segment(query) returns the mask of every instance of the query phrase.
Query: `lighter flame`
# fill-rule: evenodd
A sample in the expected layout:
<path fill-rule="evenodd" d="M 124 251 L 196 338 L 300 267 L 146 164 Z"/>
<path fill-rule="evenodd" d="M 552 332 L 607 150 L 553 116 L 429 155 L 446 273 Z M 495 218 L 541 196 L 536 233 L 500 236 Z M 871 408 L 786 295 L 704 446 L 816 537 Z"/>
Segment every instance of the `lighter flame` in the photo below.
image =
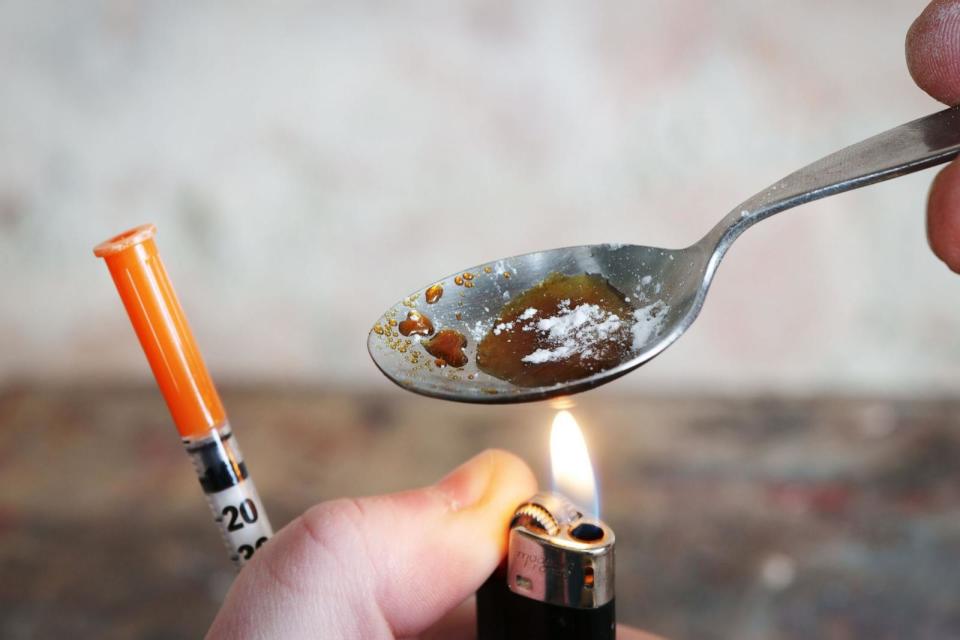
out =
<path fill-rule="evenodd" d="M 550 440 L 551 464 L 554 490 L 565 496 L 587 511 L 586 515 L 599 517 L 599 498 L 592 466 L 584 437 L 576 421 L 570 412 L 561 409 L 553 420 Z"/>
<path fill-rule="evenodd" d="M 575 405 L 574 400 L 569 396 L 560 396 L 550 400 L 550 407 L 557 410 L 567 410 L 572 409 Z"/>

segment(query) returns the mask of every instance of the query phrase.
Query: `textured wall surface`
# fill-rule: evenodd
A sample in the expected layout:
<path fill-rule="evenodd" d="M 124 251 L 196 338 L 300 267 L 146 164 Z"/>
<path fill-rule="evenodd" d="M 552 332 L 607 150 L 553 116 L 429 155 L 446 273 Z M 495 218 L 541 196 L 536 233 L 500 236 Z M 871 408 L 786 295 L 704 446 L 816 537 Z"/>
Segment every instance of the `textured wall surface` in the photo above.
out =
<path fill-rule="evenodd" d="M 708 1 L 508 2 L 361 2 L 181 3 L 135 2 L 62 3 L 21 0 L 0 5 L 0 379 L 149 376 L 104 268 L 89 249 L 108 235 L 146 220 L 158 223 L 160 247 L 214 374 L 221 378 L 384 384 L 366 357 L 364 342 L 369 325 L 393 300 L 441 275 L 500 256 L 563 245 L 609 240 L 675 246 L 693 242 L 726 211 L 781 175 L 847 143 L 938 108 L 910 82 L 903 59 L 903 36 L 925 0 Z M 825 390 L 944 393 L 960 386 L 960 283 L 927 250 L 921 216 L 929 172 L 809 206 L 751 229 L 729 256 L 694 331 L 648 368 L 617 383 L 618 389 Z"/>

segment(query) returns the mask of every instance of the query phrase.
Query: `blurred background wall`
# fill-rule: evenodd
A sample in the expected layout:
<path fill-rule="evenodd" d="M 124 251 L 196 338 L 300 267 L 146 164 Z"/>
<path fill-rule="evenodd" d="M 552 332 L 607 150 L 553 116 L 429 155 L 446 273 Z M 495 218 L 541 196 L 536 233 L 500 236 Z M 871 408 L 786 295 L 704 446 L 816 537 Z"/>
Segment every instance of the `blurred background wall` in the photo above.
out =
<path fill-rule="evenodd" d="M 708 1 L 509 2 L 502 0 L 446 2 L 43 2 L 20 0 L 0 4 L 0 381 L 150 378 L 107 273 L 89 251 L 101 239 L 146 220 L 158 223 L 158 243 L 217 380 L 387 385 L 365 356 L 365 336 L 374 318 L 396 299 L 442 275 L 496 257 L 563 245 L 609 241 L 680 246 L 696 240 L 726 211 L 773 180 L 843 145 L 939 108 L 912 84 L 903 61 L 903 37 L 926 0 Z M 699 323 L 663 358 L 615 384 L 620 391 L 837 392 L 940 394 L 960 387 L 960 283 L 927 250 L 922 222 L 928 172 L 791 211 L 751 230 L 728 256 Z"/>

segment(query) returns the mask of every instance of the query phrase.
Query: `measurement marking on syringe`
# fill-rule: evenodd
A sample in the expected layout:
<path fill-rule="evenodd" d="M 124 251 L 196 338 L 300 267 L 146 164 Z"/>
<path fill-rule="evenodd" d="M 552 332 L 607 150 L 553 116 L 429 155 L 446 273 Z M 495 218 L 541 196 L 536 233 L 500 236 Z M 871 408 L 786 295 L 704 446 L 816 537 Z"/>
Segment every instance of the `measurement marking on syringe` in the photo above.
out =
<path fill-rule="evenodd" d="M 250 559 L 255 552 L 273 533 L 254 484 L 247 474 L 243 458 L 235 438 L 227 437 L 230 433 L 229 425 L 225 425 L 218 433 L 200 442 L 186 441 L 185 446 L 194 462 L 210 506 L 213 518 L 219 527 L 232 559 L 238 565 Z"/>

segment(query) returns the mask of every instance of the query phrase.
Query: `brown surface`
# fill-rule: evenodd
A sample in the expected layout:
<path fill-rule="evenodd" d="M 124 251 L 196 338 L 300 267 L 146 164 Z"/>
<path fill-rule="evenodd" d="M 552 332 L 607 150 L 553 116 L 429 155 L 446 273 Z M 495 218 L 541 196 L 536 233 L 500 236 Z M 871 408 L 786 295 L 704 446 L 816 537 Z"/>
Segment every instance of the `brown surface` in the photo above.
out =
<path fill-rule="evenodd" d="M 595 393 L 584 395 L 575 411 L 587 431 L 603 488 L 603 515 L 618 534 L 618 604 L 620 619 L 674 638 L 952 638 L 960 635 L 960 401 L 788 400 L 755 400 L 626 398 Z M 197 638 L 209 623 L 233 575 L 187 459 L 156 391 L 148 388 L 7 389 L 0 400 L 0 638 Z M 397 391 L 369 395 L 303 390 L 225 390 L 224 399 L 249 465 L 277 528 L 313 502 L 342 495 L 385 492 L 431 481 L 485 446 L 500 446 L 519 452 L 544 476 L 551 409 L 545 404 L 519 407 L 473 407 L 423 399 Z"/>
<path fill-rule="evenodd" d="M 631 331 L 628 321 L 635 309 L 626 301 L 625 296 L 600 275 L 585 273 L 573 276 L 553 272 L 542 281 L 505 303 L 494 321 L 494 325 L 509 325 L 501 330 L 488 332 L 477 347 L 477 366 L 481 371 L 523 387 L 549 386 L 562 382 L 580 380 L 596 373 L 616 367 L 633 353 Z M 603 340 L 593 339 L 593 345 L 580 339 L 583 333 L 589 334 L 590 322 L 585 325 L 586 331 L 571 334 L 579 348 L 567 357 L 533 364 L 522 360 L 541 349 L 549 351 L 557 349 L 564 340 L 552 340 L 536 327 L 539 321 L 568 314 L 582 305 L 598 306 L 604 320 L 611 314 L 624 322 Z M 520 319 L 529 308 L 536 312 L 534 317 L 524 320 Z"/>

